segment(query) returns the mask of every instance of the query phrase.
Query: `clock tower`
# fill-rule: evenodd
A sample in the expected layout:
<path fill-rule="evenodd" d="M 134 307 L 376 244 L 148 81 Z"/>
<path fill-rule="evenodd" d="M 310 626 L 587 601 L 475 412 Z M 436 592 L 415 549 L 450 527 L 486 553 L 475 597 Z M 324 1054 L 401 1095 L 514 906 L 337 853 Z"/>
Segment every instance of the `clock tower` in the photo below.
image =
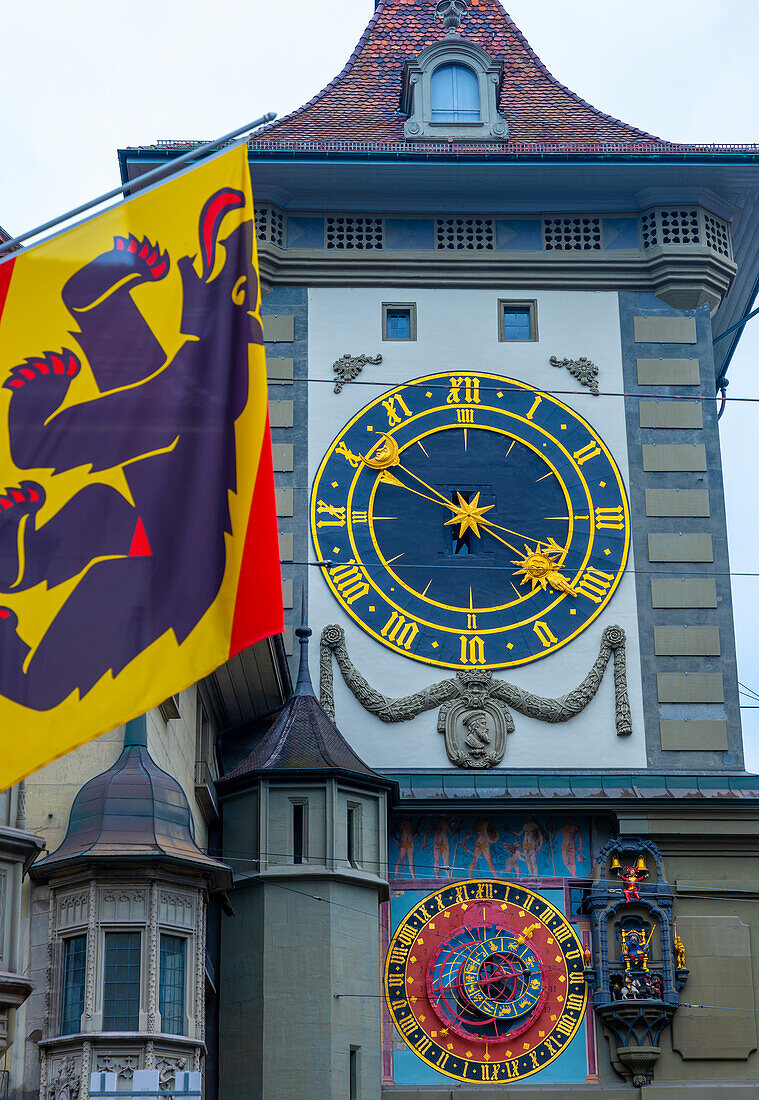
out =
<path fill-rule="evenodd" d="M 746 1096 L 757 1076 L 756 953 L 759 942 L 758 782 L 744 770 L 718 426 L 718 394 L 737 338 L 727 331 L 749 311 L 759 272 L 756 220 L 759 162 L 756 146 L 680 145 L 609 117 L 566 88 L 547 69 L 496 0 L 380 0 L 344 71 L 304 106 L 259 132 L 249 143 L 257 226 L 286 608 L 302 590 L 319 655 L 319 684 L 307 703 L 310 723 L 334 732 L 355 764 L 346 777 L 331 758 L 299 777 L 296 725 L 283 715 L 224 734 L 223 856 L 236 869 L 235 916 L 223 916 L 219 1025 L 221 1061 L 233 1050 L 238 1094 L 296 1100 L 309 1059 L 330 1077 L 333 1097 L 443 1100 L 486 1084 L 532 1097 L 590 1091 L 604 1098 L 654 1083 L 667 1097 Z M 128 178 L 179 152 L 179 143 L 121 152 Z M 345 808 L 386 804 L 388 813 L 364 809 L 364 858 Z M 232 812 L 233 794 L 244 789 L 256 813 Z M 263 849 L 294 896 L 286 906 Z M 334 867 L 324 855 L 339 831 L 342 848 Z M 292 763 L 267 775 L 266 753 Z M 329 919 L 309 920 L 314 905 L 331 906 Z M 246 969 L 244 944 L 255 943 L 255 965 Z M 312 849 L 303 849 L 305 820 L 313 823 Z M 288 610 L 287 652 L 297 621 Z M 360 962 L 361 942 L 376 963 Z"/>

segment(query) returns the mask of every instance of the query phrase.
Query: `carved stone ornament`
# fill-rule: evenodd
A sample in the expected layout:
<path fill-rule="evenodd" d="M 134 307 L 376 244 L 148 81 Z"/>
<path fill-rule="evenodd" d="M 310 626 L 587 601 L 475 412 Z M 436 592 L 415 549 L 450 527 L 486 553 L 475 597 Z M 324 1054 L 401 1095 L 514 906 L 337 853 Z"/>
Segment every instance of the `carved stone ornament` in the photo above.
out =
<path fill-rule="evenodd" d="M 382 354 L 373 357 L 362 354 L 356 357 L 346 353 L 333 363 L 333 370 L 337 377 L 334 387 L 334 393 L 339 394 L 345 384 L 352 382 L 361 372 L 366 364 L 377 365 L 382 364 Z"/>
<path fill-rule="evenodd" d="M 591 360 L 584 356 L 574 359 L 564 358 L 560 359 L 555 356 L 551 356 L 549 361 L 552 366 L 559 368 L 565 367 L 572 376 L 576 378 L 580 384 L 588 388 L 596 396 L 600 395 L 597 381 L 599 369 Z"/>
<path fill-rule="evenodd" d="M 468 10 L 468 4 L 467 0 L 439 0 L 436 6 L 435 11 L 436 15 L 442 21 L 447 33 L 457 33 L 459 29 L 461 22 Z"/>
<path fill-rule="evenodd" d="M 329 625 L 322 630 L 320 650 L 320 693 L 322 707 L 334 720 L 333 653 L 347 686 L 364 709 L 388 723 L 407 721 L 428 710 L 439 708 L 438 731 L 445 736 L 446 751 L 451 762 L 461 767 L 488 768 L 500 763 L 504 755 L 507 735 L 516 728 L 508 706 L 528 717 L 549 723 L 565 722 L 582 712 L 598 691 L 610 658 L 614 656 L 615 722 L 618 736 L 628 736 L 633 732 L 626 677 L 625 632 L 619 625 L 604 628 L 598 656 L 584 680 L 572 691 L 557 698 L 539 697 L 506 681 L 494 680 L 491 670 L 465 670 L 409 696 L 392 699 L 375 690 L 351 663 L 346 646 L 344 630 L 338 625 Z"/>
<path fill-rule="evenodd" d="M 135 1070 L 139 1069 L 139 1056 L 135 1054 L 123 1054 L 108 1053 L 96 1055 L 96 1071 L 115 1073 L 120 1080 L 132 1080 Z"/>

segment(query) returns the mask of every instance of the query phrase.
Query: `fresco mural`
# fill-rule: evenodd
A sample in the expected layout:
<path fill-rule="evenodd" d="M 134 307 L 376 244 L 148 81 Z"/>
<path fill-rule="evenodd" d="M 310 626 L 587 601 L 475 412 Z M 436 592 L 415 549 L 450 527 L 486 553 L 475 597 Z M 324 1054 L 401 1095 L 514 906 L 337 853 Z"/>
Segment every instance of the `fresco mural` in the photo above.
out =
<path fill-rule="evenodd" d="M 497 814 L 408 816 L 398 819 L 390 829 L 390 878 L 394 885 L 404 881 L 431 880 L 485 877 L 510 879 L 569 878 L 589 878 L 592 873 L 591 835 L 588 819 L 560 815 L 539 818 Z"/>

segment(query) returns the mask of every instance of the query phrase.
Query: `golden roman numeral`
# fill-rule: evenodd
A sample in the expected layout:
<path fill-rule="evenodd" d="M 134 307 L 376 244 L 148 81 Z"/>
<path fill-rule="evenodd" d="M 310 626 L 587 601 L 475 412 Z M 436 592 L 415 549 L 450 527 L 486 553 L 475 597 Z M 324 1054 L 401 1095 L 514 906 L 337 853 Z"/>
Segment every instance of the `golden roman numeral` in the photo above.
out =
<path fill-rule="evenodd" d="M 363 573 L 357 568 L 355 560 L 351 559 L 348 563 L 342 564 L 329 569 L 329 574 L 333 579 L 336 587 L 343 598 L 350 605 L 370 591 L 369 585 L 365 582 Z"/>
<path fill-rule="evenodd" d="M 617 507 L 595 508 L 595 524 L 598 529 L 620 530 L 624 530 L 623 508 L 621 505 Z"/>
<path fill-rule="evenodd" d="M 544 621 L 539 621 L 534 624 L 533 629 L 544 648 L 548 648 L 557 642 L 558 640 Z"/>
<path fill-rule="evenodd" d="M 382 405 L 386 410 L 388 418 L 388 426 L 392 427 L 403 422 L 403 417 L 399 415 L 396 409 L 396 403 L 407 417 L 411 417 L 411 413 L 406 404 L 402 396 L 395 394 L 382 401 Z"/>
<path fill-rule="evenodd" d="M 390 618 L 381 631 L 382 636 L 408 651 L 416 637 L 418 633 L 418 625 L 412 620 L 408 621 L 397 612 L 393 611 Z"/>
<path fill-rule="evenodd" d="M 541 396 L 537 395 L 530 409 L 526 415 L 526 420 L 532 421 L 535 413 L 537 410 L 542 400 Z"/>
<path fill-rule="evenodd" d="M 574 585 L 575 591 L 584 595 L 589 599 L 598 604 L 602 603 L 614 579 L 613 575 L 599 570 L 594 567 L 589 567 L 583 575 L 580 581 Z"/>
<path fill-rule="evenodd" d="M 596 443 L 593 441 L 577 451 L 573 452 L 573 456 L 579 465 L 601 454 L 601 450 Z"/>
<path fill-rule="evenodd" d="M 469 637 L 463 634 L 460 638 L 461 644 L 460 660 L 462 664 L 485 664 L 484 642 L 479 636 Z"/>

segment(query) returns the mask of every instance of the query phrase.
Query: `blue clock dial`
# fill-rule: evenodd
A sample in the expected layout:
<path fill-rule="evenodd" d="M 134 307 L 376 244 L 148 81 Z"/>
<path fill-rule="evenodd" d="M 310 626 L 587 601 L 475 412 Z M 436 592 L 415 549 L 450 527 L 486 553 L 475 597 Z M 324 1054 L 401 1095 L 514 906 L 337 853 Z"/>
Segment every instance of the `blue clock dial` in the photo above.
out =
<path fill-rule="evenodd" d="M 312 495 L 312 534 L 329 585 L 346 610 L 380 642 L 414 659 L 448 667 L 506 667 L 537 659 L 567 643 L 591 622 L 608 602 L 621 578 L 629 547 L 629 512 L 622 478 L 606 446 L 586 421 L 557 399 L 514 380 L 482 373 L 465 375 L 438 374 L 410 382 L 373 401 L 342 430 L 320 465 Z"/>

